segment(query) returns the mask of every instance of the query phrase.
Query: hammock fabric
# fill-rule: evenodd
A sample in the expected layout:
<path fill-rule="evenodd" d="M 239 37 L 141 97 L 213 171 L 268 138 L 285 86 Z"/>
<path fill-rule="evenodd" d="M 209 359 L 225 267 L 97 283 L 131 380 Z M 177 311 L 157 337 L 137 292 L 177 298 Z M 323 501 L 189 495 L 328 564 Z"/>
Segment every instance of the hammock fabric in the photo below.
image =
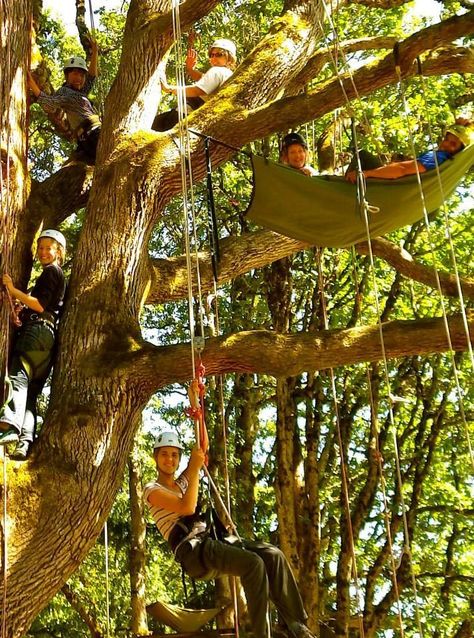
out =
<path fill-rule="evenodd" d="M 309 177 L 287 166 L 275 163 L 253 155 L 254 189 L 251 202 L 247 211 L 247 218 L 265 227 L 284 235 L 322 247 L 346 247 L 367 239 L 365 223 L 357 204 L 356 186 L 346 181 L 343 177 L 329 176 Z M 367 191 L 366 198 L 369 204 L 380 209 L 379 213 L 369 213 L 370 236 L 375 237 L 383 235 L 403 226 L 412 224 L 423 217 L 423 209 L 416 175 L 395 180 L 367 179 Z M 474 162 L 474 145 L 470 145 L 451 159 L 446 161 L 439 168 L 443 191 L 441 192 L 437 171 L 433 170 L 420 174 L 427 211 L 431 213 L 443 205 L 443 193 L 446 198 L 453 192 L 463 176 Z"/>
<path fill-rule="evenodd" d="M 157 620 L 179 632 L 188 633 L 196 632 L 217 615 L 222 610 L 219 608 L 214 608 L 202 610 L 187 609 L 161 601 L 158 601 L 147 606 L 147 612 Z"/>

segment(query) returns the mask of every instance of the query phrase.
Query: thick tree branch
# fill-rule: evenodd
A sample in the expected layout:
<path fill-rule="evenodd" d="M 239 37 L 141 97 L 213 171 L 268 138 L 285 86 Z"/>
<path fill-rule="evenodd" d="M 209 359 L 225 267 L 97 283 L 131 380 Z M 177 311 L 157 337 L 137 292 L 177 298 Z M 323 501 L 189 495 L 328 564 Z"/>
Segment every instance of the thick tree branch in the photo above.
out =
<path fill-rule="evenodd" d="M 409 278 L 424 284 L 432 288 L 437 288 L 436 276 L 436 272 L 433 267 L 427 266 L 415 261 L 409 252 L 395 244 L 383 238 L 378 238 L 371 242 L 373 254 L 383 259 L 405 277 Z M 443 293 L 449 296 L 457 296 L 458 292 L 457 283 L 455 275 L 443 273 L 438 273 L 441 286 Z M 461 283 L 464 296 L 470 298 L 474 298 L 474 280 L 469 278 L 462 278 Z M 369 252 L 369 247 L 367 241 L 356 245 L 356 251 L 360 254 L 367 255 Z"/>
<path fill-rule="evenodd" d="M 380 361 L 382 357 L 378 325 L 359 328 L 322 331 L 312 334 L 279 334 L 266 330 L 245 332 L 207 340 L 202 357 L 208 375 L 230 372 L 241 372 L 267 374 L 275 376 L 294 376 L 303 372 L 319 370 L 369 361 Z M 169 384 L 188 380 L 191 375 L 188 344 L 163 347 L 157 347 L 147 344 L 139 352 L 130 352 L 122 356 L 122 364 L 127 359 L 131 373 L 139 382 L 142 389 L 145 384 L 150 392 Z M 383 324 L 384 344 L 387 358 L 392 358 L 427 354 L 446 351 L 449 347 L 442 318 L 411 321 L 394 321 Z M 468 347 L 462 317 L 454 316 L 448 319 L 453 349 L 463 351 Z M 106 375 L 110 352 L 106 349 L 102 360 L 103 372 Z M 474 322 L 471 316 L 469 325 L 474 328 Z"/>
<path fill-rule="evenodd" d="M 248 233 L 238 237 L 227 237 L 220 242 L 221 260 L 218 266 L 218 284 L 224 283 L 255 268 L 260 268 L 282 258 L 310 247 L 308 244 L 270 231 L 259 231 L 254 233 Z M 149 274 L 151 285 L 147 300 L 149 304 L 162 303 L 186 298 L 187 292 L 187 273 L 185 256 L 168 258 L 150 259 Z M 373 254 L 384 260 L 405 277 L 412 279 L 433 288 L 437 287 L 435 269 L 419 263 L 405 250 L 382 237 L 371 241 Z M 213 273 L 210 253 L 203 252 L 198 255 L 202 291 L 206 292 L 213 289 Z M 442 290 L 445 295 L 457 297 L 458 293 L 456 277 L 450 274 L 438 273 Z M 474 298 L 474 280 L 464 277 L 461 281 L 464 297 Z M 364 255 L 368 254 L 368 244 L 364 242 L 356 245 L 357 252 Z M 198 294 L 197 283 L 194 281 L 193 294 Z M 193 271 L 195 270 L 195 259 L 192 255 Z"/>
<path fill-rule="evenodd" d="M 28 220 L 36 229 L 40 221 L 44 220 L 50 226 L 56 227 L 69 216 L 86 205 L 93 177 L 93 167 L 81 162 L 69 162 L 53 175 L 42 182 L 32 182 L 30 194 L 27 204 L 28 210 Z"/>
<path fill-rule="evenodd" d="M 306 243 L 280 235 L 271 231 L 261 231 L 253 233 L 249 233 L 236 237 L 227 237 L 220 242 L 221 260 L 218 265 L 218 285 L 228 281 L 252 269 L 261 267 L 307 247 Z M 185 298 L 187 294 L 187 279 L 186 260 L 185 255 L 168 259 L 150 259 L 150 276 L 152 284 L 146 303 L 161 303 Z M 210 253 L 199 253 L 199 264 L 201 284 L 203 291 L 210 291 L 213 287 L 213 273 Z M 193 294 L 197 294 L 197 283 L 194 282 Z M 195 258 L 193 254 L 193 271 L 195 268 Z"/>
<path fill-rule="evenodd" d="M 376 63 L 371 63 L 353 73 L 351 78 L 346 74 L 341 74 L 339 78 L 331 80 L 302 96 L 281 99 L 248 115 L 253 127 L 264 127 L 264 121 L 273 123 L 272 131 L 279 127 L 296 125 L 320 117 L 329 111 L 347 104 L 347 100 L 353 100 L 358 96 L 365 96 L 377 89 L 398 81 L 393 54 L 389 54 Z M 399 58 L 401 75 L 406 78 L 414 75 L 418 70 L 413 63 L 417 56 L 449 44 L 457 38 L 471 34 L 474 30 L 474 10 L 460 16 L 456 16 L 445 21 L 421 30 L 399 44 Z M 455 49 L 451 48 L 438 51 L 422 68 L 427 75 L 443 73 L 465 72 L 467 67 L 474 70 L 474 56 L 471 51 L 464 49 Z M 458 53 L 453 58 L 453 49 Z M 344 91 L 340 89 L 342 81 Z M 357 86 L 357 95 L 353 86 Z"/>

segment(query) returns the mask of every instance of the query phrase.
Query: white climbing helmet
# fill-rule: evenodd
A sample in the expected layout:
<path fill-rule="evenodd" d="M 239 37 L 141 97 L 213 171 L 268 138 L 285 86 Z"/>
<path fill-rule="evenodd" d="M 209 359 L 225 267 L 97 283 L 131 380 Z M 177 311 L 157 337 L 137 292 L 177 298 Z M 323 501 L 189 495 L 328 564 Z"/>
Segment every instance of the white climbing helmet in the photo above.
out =
<path fill-rule="evenodd" d="M 66 239 L 63 234 L 59 231 L 54 229 L 46 229 L 41 232 L 38 238 L 38 242 L 42 238 L 50 238 L 54 240 L 62 246 L 66 251 Z"/>
<path fill-rule="evenodd" d="M 163 432 L 155 437 L 154 446 L 154 450 L 158 449 L 162 447 L 174 447 L 183 450 L 183 448 L 177 435 L 175 432 Z"/>
<path fill-rule="evenodd" d="M 211 49 L 215 48 L 222 49 L 228 52 L 235 61 L 237 52 L 235 43 L 231 40 L 222 38 L 221 39 L 217 39 L 210 45 L 209 50 L 209 54 L 211 51 Z"/>
<path fill-rule="evenodd" d="M 63 69 L 65 72 L 72 69 L 81 69 L 88 73 L 88 68 L 85 59 L 79 56 L 72 56 L 66 60 Z"/>

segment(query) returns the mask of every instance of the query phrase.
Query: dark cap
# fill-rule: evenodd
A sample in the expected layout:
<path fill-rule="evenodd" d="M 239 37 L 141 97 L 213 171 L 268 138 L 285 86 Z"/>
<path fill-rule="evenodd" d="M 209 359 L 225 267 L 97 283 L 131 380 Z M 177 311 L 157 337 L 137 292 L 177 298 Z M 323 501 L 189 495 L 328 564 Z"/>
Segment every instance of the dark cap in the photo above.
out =
<path fill-rule="evenodd" d="M 288 134 L 283 138 L 282 143 L 282 149 L 285 149 L 294 144 L 300 145 L 307 150 L 308 148 L 306 141 L 300 134 L 292 132 Z"/>

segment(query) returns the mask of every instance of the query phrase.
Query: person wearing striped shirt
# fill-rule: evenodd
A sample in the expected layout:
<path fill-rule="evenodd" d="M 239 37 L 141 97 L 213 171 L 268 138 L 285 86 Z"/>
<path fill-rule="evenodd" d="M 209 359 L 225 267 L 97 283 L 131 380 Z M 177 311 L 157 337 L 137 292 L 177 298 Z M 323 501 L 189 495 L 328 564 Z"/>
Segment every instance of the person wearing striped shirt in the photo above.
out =
<path fill-rule="evenodd" d="M 100 119 L 88 96 L 94 85 L 98 71 L 98 49 L 96 41 L 90 38 L 91 50 L 91 58 L 88 66 L 83 58 L 79 56 L 73 56 L 67 59 L 64 65 L 65 82 L 54 94 L 48 95 L 41 90 L 30 72 L 28 72 L 28 84 L 40 105 L 46 113 L 53 113 L 60 109 L 64 111 L 77 143 L 77 151 L 93 164 L 95 160 L 101 125 Z"/>

